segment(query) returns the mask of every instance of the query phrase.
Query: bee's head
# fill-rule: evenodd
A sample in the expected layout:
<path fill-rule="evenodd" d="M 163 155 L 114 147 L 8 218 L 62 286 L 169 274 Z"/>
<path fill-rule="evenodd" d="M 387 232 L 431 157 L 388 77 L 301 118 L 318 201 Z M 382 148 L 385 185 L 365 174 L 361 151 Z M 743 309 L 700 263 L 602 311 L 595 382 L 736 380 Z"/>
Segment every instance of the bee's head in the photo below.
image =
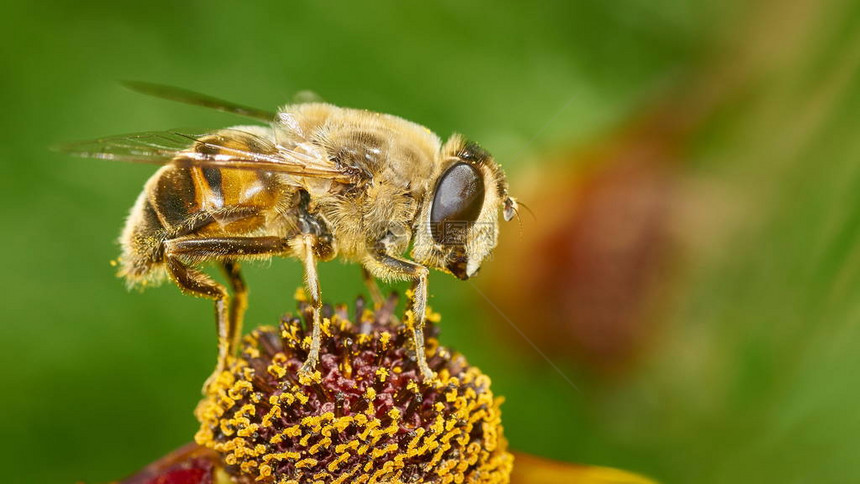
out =
<path fill-rule="evenodd" d="M 424 265 L 450 273 L 462 280 L 468 279 L 477 273 L 484 259 L 489 256 L 496 245 L 498 233 L 498 214 L 501 209 L 506 222 L 513 217 L 517 208 L 516 201 L 507 195 L 507 183 L 503 172 L 492 156 L 475 143 L 466 141 L 455 135 L 442 148 L 440 169 L 429 194 L 425 199 L 419 217 L 412 253 L 413 259 Z"/>

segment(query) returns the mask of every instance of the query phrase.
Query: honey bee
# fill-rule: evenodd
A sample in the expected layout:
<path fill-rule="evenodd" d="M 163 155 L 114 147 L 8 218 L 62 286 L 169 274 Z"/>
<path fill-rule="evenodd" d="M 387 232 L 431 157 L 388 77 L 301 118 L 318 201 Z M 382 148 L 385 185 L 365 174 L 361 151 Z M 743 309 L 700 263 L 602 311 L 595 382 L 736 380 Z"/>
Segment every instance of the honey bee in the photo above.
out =
<path fill-rule="evenodd" d="M 303 262 L 306 291 L 314 316 L 308 355 L 299 372 L 313 374 L 318 363 L 321 340 L 321 292 L 316 263 L 337 258 L 359 263 L 374 303 L 383 303 L 376 281 L 411 281 L 411 315 L 406 322 L 413 334 L 417 364 L 424 379 L 434 378 L 425 358 L 424 328 L 429 268 L 449 273 L 464 280 L 476 274 L 497 243 L 499 210 L 507 221 L 518 211 L 501 168 L 486 150 L 456 134 L 444 142 L 427 128 L 396 116 L 314 102 L 289 105 L 269 113 L 185 90 L 146 83 L 132 83 L 130 88 L 152 95 L 250 117 L 266 125 L 242 125 L 200 134 L 177 130 L 126 135 L 66 145 L 60 149 L 76 156 L 164 165 L 147 181 L 130 213 L 121 236 L 120 275 L 132 286 L 149 285 L 169 278 L 184 293 L 215 301 L 219 359 L 209 382 L 220 373 L 237 346 L 248 294 L 240 269 L 240 261 L 278 256 L 293 257 Z M 233 295 L 199 268 L 204 262 L 214 262 L 223 270 Z M 403 256 L 411 246 L 410 258 Z"/>

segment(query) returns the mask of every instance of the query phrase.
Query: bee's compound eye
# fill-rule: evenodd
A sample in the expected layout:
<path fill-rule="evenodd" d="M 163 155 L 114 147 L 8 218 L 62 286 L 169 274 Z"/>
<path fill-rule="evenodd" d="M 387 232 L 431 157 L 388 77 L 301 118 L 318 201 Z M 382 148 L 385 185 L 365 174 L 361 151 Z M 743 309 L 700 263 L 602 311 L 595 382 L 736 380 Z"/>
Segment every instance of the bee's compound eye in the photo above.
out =
<path fill-rule="evenodd" d="M 471 165 L 464 163 L 457 163 L 444 172 L 436 188 L 430 213 L 431 229 L 434 240 L 439 243 L 456 245 L 465 243 L 465 226 L 475 221 L 480 213 L 484 198 L 484 184 L 479 172 Z"/>

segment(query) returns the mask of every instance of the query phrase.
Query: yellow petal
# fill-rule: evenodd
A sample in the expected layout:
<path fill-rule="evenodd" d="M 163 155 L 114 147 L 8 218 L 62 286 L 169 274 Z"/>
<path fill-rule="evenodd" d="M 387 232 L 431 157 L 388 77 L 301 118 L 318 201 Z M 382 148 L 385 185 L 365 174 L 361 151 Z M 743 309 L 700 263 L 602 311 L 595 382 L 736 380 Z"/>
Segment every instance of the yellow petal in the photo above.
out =
<path fill-rule="evenodd" d="M 633 473 L 605 467 L 579 465 L 548 460 L 521 453 L 515 452 L 515 456 L 511 484 L 649 484 L 657 484 L 654 480 Z"/>

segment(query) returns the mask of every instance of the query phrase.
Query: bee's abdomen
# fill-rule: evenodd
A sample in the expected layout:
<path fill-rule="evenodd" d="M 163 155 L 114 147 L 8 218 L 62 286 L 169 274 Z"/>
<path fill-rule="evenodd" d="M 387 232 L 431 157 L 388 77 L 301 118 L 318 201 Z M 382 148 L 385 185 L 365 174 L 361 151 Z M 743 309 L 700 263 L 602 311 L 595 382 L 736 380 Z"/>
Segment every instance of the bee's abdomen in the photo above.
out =
<path fill-rule="evenodd" d="M 173 167 L 166 167 L 158 172 L 148 199 L 165 229 L 171 229 L 182 224 L 201 209 L 202 187 L 196 185 L 192 171 L 199 168 Z"/>
<path fill-rule="evenodd" d="M 131 212 L 120 240 L 123 247 L 122 275 L 132 283 L 161 278 L 164 272 L 164 242 L 171 238 L 195 235 L 199 237 L 236 236 L 249 236 L 269 232 L 267 215 L 276 210 L 279 198 L 284 198 L 287 191 L 276 176 L 267 172 L 250 169 L 232 169 L 202 166 L 181 166 L 171 164 L 163 167 L 149 180 Z M 253 144 L 254 138 L 242 139 L 234 133 L 228 146 L 223 139 L 218 142 L 232 149 L 261 153 L 263 149 Z M 198 144 L 191 150 L 212 154 L 210 145 Z"/>
<path fill-rule="evenodd" d="M 123 249 L 121 275 L 132 284 L 160 278 L 163 272 L 163 244 L 166 239 L 174 236 L 192 221 L 200 218 L 200 187 L 195 185 L 193 171 L 198 168 L 167 166 L 160 169 L 147 183 L 143 191 L 131 211 L 120 240 Z"/>
<path fill-rule="evenodd" d="M 119 275 L 127 279 L 130 285 L 134 285 L 159 278 L 163 275 L 163 271 L 156 270 L 161 267 L 162 257 L 162 245 L 167 231 L 160 219 L 157 212 L 150 199 L 148 194 L 145 190 L 138 198 L 130 213 L 119 241 L 122 247 L 121 266 Z"/>

